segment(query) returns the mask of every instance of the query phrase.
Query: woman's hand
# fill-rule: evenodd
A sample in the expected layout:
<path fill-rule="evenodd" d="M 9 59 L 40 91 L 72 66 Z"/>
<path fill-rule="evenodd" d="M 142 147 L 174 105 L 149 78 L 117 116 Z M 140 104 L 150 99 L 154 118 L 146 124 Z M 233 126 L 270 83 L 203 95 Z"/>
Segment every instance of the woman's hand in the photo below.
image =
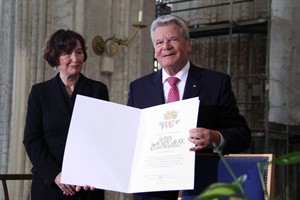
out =
<path fill-rule="evenodd" d="M 91 191 L 95 190 L 95 188 L 91 186 L 86 186 L 88 185 L 84 186 L 83 187 L 81 186 L 76 186 L 75 190 L 77 191 L 77 192 L 81 190 L 82 188 L 86 191 L 90 190 Z"/>
<path fill-rule="evenodd" d="M 62 191 L 64 195 L 74 195 L 76 192 L 76 187 L 72 185 L 64 184 L 61 183 L 61 173 L 60 173 L 56 176 L 55 181 L 55 182 L 57 185 Z"/>

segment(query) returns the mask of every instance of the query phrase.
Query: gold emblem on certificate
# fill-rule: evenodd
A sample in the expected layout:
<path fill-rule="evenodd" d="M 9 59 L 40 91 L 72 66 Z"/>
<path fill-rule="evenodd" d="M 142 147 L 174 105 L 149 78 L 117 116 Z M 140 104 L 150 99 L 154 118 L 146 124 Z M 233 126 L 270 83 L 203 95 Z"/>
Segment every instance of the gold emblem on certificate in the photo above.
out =
<path fill-rule="evenodd" d="M 180 121 L 178 118 L 177 120 L 178 114 L 176 111 L 167 111 L 164 115 L 164 121 L 159 122 L 159 126 L 161 129 L 161 130 L 174 128 L 174 127 L 177 123 L 178 125 Z"/>

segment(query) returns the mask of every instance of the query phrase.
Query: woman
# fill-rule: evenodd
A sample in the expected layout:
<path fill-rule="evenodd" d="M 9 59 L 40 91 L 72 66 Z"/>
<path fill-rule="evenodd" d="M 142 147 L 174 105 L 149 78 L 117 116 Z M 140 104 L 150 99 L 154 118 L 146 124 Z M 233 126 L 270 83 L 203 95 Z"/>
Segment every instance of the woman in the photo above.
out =
<path fill-rule="evenodd" d="M 77 94 L 83 95 L 109 101 L 108 92 L 106 85 L 98 81 L 92 80 L 81 74 L 83 64 L 87 59 L 87 55 L 84 37 L 73 31 L 61 29 L 55 32 L 46 43 L 43 58 L 47 61 L 50 66 L 58 68 L 59 72 L 55 77 L 47 81 L 33 85 L 29 96 L 24 137 L 24 144 L 28 155 L 33 165 L 32 171 L 33 175 L 31 194 L 32 200 L 63 200 L 67 199 L 86 200 L 100 200 L 104 199 L 104 191 L 86 187 L 82 191 L 80 187 L 61 183 L 61 173 L 63 157 L 68 131 L 75 100 Z"/>

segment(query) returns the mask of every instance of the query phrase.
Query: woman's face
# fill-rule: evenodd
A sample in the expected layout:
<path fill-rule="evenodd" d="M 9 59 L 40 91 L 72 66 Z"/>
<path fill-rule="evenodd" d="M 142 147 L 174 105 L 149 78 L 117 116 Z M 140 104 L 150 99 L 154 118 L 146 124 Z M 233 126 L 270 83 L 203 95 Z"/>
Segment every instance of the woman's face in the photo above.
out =
<path fill-rule="evenodd" d="M 61 73 L 66 76 L 70 76 L 79 74 L 82 70 L 84 61 L 84 53 L 81 45 L 79 41 L 77 39 L 77 43 L 75 49 L 71 52 L 62 52 L 60 56 L 59 55 L 59 60 L 60 66 L 59 64 L 58 68 L 60 72 Z"/>

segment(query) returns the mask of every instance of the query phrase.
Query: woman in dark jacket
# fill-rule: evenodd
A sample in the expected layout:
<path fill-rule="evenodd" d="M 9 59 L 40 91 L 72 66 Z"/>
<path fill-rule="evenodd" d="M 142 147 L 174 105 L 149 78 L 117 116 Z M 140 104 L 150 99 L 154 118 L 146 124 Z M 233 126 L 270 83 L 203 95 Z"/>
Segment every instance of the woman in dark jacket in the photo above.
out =
<path fill-rule="evenodd" d="M 84 38 L 79 34 L 73 31 L 61 29 L 55 32 L 46 43 L 43 56 L 50 66 L 58 69 L 59 73 L 53 79 L 33 85 L 29 96 L 24 137 L 24 144 L 28 155 L 31 161 L 33 166 L 32 170 L 33 174 L 31 193 L 31 200 L 100 200 L 104 199 L 104 191 L 85 187 L 85 190 L 78 186 L 70 185 L 61 183 L 61 173 L 63 157 L 68 131 L 76 96 L 78 94 L 109 101 L 107 86 L 101 82 L 90 79 L 81 74 L 83 64 L 87 58 L 86 47 Z"/>

